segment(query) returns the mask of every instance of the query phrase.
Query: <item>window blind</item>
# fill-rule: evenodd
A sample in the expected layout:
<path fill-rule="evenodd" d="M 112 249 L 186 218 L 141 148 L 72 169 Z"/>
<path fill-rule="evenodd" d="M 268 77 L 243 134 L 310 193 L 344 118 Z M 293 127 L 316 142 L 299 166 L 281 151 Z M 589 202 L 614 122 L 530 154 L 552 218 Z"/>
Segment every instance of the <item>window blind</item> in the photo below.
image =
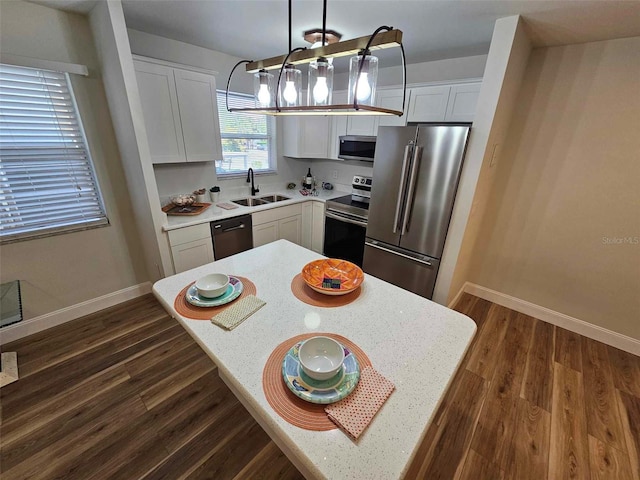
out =
<path fill-rule="evenodd" d="M 250 167 L 256 171 L 269 172 L 275 171 L 274 146 L 274 121 L 273 117 L 249 113 L 230 113 L 226 107 L 226 91 L 217 91 L 218 110 L 223 151 L 223 160 L 216 162 L 216 171 L 218 175 L 234 175 L 245 171 Z M 254 96 L 229 92 L 229 108 L 246 108 L 255 106 Z"/>
<path fill-rule="evenodd" d="M 31 236 L 35 236 L 108 223 L 77 109 L 67 74 L 59 72 L 0 64 L 0 239 L 4 241 Z"/>

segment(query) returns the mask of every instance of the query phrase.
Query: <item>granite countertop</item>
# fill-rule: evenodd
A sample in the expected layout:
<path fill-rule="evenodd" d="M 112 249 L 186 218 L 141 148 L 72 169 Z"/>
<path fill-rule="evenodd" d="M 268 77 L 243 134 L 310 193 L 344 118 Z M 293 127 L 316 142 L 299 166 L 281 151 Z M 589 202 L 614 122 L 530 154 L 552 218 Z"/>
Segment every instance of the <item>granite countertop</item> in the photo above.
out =
<path fill-rule="evenodd" d="M 318 190 L 319 196 L 304 196 L 297 190 L 285 190 L 261 192 L 255 198 L 275 194 L 290 197 L 290 200 L 286 200 L 253 207 L 236 206 L 239 207 L 228 211 L 213 204 L 201 214 L 193 216 L 167 216 L 167 223 L 163 226 L 163 230 L 167 231 L 208 222 L 221 220 L 241 215 L 251 214 L 260 211 L 286 206 L 311 200 L 325 202 L 328 200 L 349 194 L 349 192 L 334 190 Z M 229 203 L 233 200 L 250 197 L 247 195 L 239 194 L 231 196 L 222 196 L 217 203 Z"/>
<path fill-rule="evenodd" d="M 404 475 L 476 331 L 475 323 L 468 317 L 366 274 L 361 295 L 353 303 L 337 308 L 320 308 L 307 305 L 292 295 L 290 282 L 306 263 L 323 257 L 285 240 L 280 240 L 161 280 L 153 286 L 153 292 L 168 312 L 178 320 L 215 362 L 221 376 L 254 417 L 307 478 L 350 479 L 397 479 Z M 396 389 L 356 444 L 339 430 L 320 432 L 304 430 L 288 423 L 275 413 L 266 400 L 262 386 L 262 372 L 268 356 L 280 343 L 294 336 L 310 332 L 329 332 L 345 336 L 362 348 L 378 371 L 395 384 Z M 208 321 L 191 320 L 178 315 L 174 308 L 174 299 L 185 285 L 212 271 L 246 276 L 256 285 L 258 297 L 268 302 L 265 306 L 232 331 L 224 331 Z"/>

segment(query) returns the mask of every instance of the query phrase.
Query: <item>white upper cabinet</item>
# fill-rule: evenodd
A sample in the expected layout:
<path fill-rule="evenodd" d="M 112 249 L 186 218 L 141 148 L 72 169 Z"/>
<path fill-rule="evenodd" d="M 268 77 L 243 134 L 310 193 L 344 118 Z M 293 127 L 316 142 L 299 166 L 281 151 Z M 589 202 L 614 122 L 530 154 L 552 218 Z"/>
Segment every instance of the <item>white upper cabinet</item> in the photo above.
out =
<path fill-rule="evenodd" d="M 403 103 L 403 88 L 392 89 L 378 90 L 376 93 L 376 105 L 383 108 L 402 111 Z M 378 126 L 406 126 L 407 122 L 407 116 L 406 111 L 409 107 L 410 101 L 410 89 L 407 89 L 406 94 L 405 107 L 406 109 L 404 115 L 400 117 L 396 116 L 378 116 Z"/>
<path fill-rule="evenodd" d="M 431 86 L 412 88 L 411 93 L 411 100 L 407 117 L 407 122 L 431 122 L 444 121 L 447 110 L 447 104 L 451 86 L 439 85 L 437 86 Z"/>
<path fill-rule="evenodd" d="M 407 118 L 407 122 L 473 122 L 480 90 L 481 82 L 460 84 L 429 86 L 412 88 Z"/>
<path fill-rule="evenodd" d="M 480 91 L 481 83 L 471 83 L 452 86 L 449 96 L 445 121 L 456 122 L 473 122 Z"/>
<path fill-rule="evenodd" d="M 134 62 L 152 160 L 154 164 L 189 162 L 213 161 L 222 159 L 222 150 L 216 96 L 216 85 L 214 76 L 139 60 Z"/>
<path fill-rule="evenodd" d="M 182 129 L 180 119 L 173 69 L 158 65 L 136 61 L 134 63 L 150 150 L 153 163 L 173 163 L 186 161 Z"/>
<path fill-rule="evenodd" d="M 283 131 L 283 155 L 296 158 L 329 158 L 329 138 L 331 126 L 328 116 L 284 116 L 281 124 Z"/>
<path fill-rule="evenodd" d="M 347 118 L 347 122 L 346 135 L 356 135 L 373 136 L 377 134 L 378 120 L 379 116 L 363 115 L 349 115 Z"/>
<path fill-rule="evenodd" d="M 223 159 L 216 95 L 216 88 L 215 77 L 200 73 L 182 70 L 174 69 L 178 100 L 187 161 L 213 161 Z"/>

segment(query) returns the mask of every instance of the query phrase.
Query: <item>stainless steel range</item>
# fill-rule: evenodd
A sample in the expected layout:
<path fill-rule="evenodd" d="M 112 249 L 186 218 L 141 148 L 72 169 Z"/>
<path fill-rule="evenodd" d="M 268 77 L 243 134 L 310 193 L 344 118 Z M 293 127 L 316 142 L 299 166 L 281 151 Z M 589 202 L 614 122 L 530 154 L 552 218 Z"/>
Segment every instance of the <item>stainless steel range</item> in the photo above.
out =
<path fill-rule="evenodd" d="M 361 266 L 363 262 L 364 248 L 368 218 L 368 213 L 372 182 L 372 177 L 354 176 L 352 183 L 352 194 L 327 201 L 325 213 L 325 227 L 324 254 L 329 257 L 347 260 Z"/>

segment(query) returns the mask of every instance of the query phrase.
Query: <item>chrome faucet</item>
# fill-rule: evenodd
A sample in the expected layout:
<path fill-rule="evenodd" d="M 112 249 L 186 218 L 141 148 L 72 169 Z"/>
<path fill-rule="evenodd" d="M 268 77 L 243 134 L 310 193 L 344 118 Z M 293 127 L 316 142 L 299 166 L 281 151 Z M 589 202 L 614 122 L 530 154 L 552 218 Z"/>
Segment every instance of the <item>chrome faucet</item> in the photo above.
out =
<path fill-rule="evenodd" d="M 259 188 L 254 187 L 254 172 L 252 168 L 249 168 L 247 174 L 247 178 L 246 182 L 251 184 L 251 194 L 253 197 L 257 193 L 259 193 Z"/>

